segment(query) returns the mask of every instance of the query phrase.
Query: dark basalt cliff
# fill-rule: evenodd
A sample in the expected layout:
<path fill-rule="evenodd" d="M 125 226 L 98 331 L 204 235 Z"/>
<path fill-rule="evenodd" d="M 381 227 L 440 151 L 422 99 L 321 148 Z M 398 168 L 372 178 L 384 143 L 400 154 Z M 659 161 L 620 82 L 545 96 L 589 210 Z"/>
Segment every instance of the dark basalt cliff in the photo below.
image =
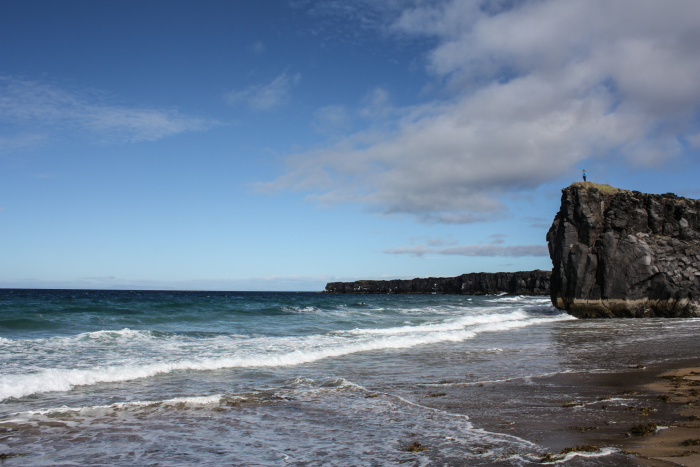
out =
<path fill-rule="evenodd" d="M 563 190 L 560 209 L 547 235 L 548 246 L 553 265 L 551 285 L 551 296 L 553 304 L 575 316 L 587 318 L 604 317 L 681 317 L 700 316 L 700 201 L 678 197 L 673 194 L 656 195 L 633 192 L 587 183 L 577 183 Z"/>
<path fill-rule="evenodd" d="M 465 274 L 457 277 L 439 278 L 419 278 L 408 280 L 364 280 L 352 282 L 331 282 L 326 285 L 325 292 L 336 293 L 395 294 L 456 294 L 475 295 L 505 293 L 521 295 L 548 295 L 550 288 L 550 271 L 535 270 L 522 272 L 476 273 Z"/>

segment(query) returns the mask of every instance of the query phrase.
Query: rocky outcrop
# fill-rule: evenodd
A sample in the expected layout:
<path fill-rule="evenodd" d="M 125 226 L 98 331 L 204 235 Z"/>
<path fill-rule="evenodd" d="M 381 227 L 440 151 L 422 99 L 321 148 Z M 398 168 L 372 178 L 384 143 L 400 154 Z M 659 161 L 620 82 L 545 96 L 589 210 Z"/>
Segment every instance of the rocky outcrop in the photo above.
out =
<path fill-rule="evenodd" d="M 580 182 L 564 189 L 560 209 L 547 235 L 548 246 L 553 265 L 551 285 L 551 297 L 554 305 L 578 317 L 681 317 L 700 316 L 700 201 L 678 197 L 674 194 L 654 195 Z"/>
<path fill-rule="evenodd" d="M 519 295 L 549 295 L 551 271 L 534 270 L 522 272 L 477 273 L 464 274 L 456 277 L 438 278 L 419 278 L 408 280 L 364 280 L 352 282 L 331 282 L 326 285 L 325 292 L 336 293 L 393 294 L 453 294 L 476 295 L 505 293 Z"/>

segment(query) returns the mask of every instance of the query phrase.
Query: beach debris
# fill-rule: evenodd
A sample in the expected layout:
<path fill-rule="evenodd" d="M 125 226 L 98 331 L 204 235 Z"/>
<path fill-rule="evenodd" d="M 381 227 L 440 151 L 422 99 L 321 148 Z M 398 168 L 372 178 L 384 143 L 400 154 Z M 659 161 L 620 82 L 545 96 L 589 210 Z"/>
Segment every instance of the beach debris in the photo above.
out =
<path fill-rule="evenodd" d="M 582 433 L 592 431 L 598 430 L 600 428 L 596 426 L 583 427 L 579 426 L 572 426 L 574 427 L 570 427 L 567 429 L 574 431 L 578 431 Z"/>
<path fill-rule="evenodd" d="M 432 392 L 428 394 L 428 397 L 434 398 L 435 397 L 443 397 L 447 395 L 446 393 L 442 392 Z"/>
<path fill-rule="evenodd" d="M 673 385 L 676 388 L 680 388 L 684 383 L 688 383 L 689 382 L 685 380 L 683 376 L 673 375 L 667 375 L 660 378 L 665 379 L 666 379 L 670 381 Z"/>
<path fill-rule="evenodd" d="M 486 444 L 487 445 L 476 446 L 469 450 L 470 453 L 474 455 L 483 455 L 488 454 L 492 450 L 494 446 Z"/>
<path fill-rule="evenodd" d="M 567 454 L 576 453 L 595 453 L 600 452 L 600 447 L 593 445 L 580 445 L 578 446 L 565 448 L 558 453 L 547 453 L 540 459 L 540 463 L 552 463 L 564 460 Z"/>
<path fill-rule="evenodd" d="M 561 451 L 561 454 L 566 454 L 574 452 L 584 452 L 588 453 L 595 452 L 600 452 L 600 448 L 595 445 L 578 445 L 580 446 L 570 447 L 566 448 Z"/>
<path fill-rule="evenodd" d="M 423 445 L 416 441 L 411 444 L 403 448 L 404 451 L 411 452 L 420 452 L 424 451 L 428 449 L 428 446 Z"/>
<path fill-rule="evenodd" d="M 582 402 L 575 400 L 569 400 L 571 401 L 567 401 L 561 406 L 565 408 L 574 407 L 580 407 L 584 405 Z"/>
<path fill-rule="evenodd" d="M 630 431 L 633 435 L 640 436 L 644 436 L 651 435 L 656 433 L 658 429 L 658 425 L 655 423 L 651 423 L 647 424 L 639 424 L 632 427 Z"/>
<path fill-rule="evenodd" d="M 700 439 L 689 439 L 684 441 L 680 444 L 683 446 L 700 446 Z"/>

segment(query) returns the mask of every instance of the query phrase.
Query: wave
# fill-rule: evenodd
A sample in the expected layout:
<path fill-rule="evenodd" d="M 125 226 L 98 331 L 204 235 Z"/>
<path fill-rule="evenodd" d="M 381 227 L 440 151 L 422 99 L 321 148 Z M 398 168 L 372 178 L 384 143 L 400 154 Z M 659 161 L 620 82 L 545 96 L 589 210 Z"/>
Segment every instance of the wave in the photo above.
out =
<path fill-rule="evenodd" d="M 281 308 L 281 311 L 287 313 L 317 313 L 323 311 L 313 306 L 286 306 Z"/>
<path fill-rule="evenodd" d="M 192 406 L 213 405 L 220 404 L 223 399 L 230 397 L 224 394 L 216 394 L 205 396 L 198 396 L 180 397 L 163 400 L 154 400 L 138 401 L 120 402 L 108 405 L 102 405 L 82 407 L 60 407 L 23 412 L 14 414 L 15 417 L 22 415 L 53 415 L 60 414 L 75 413 L 83 415 L 87 412 L 95 410 L 103 410 L 107 409 L 114 410 L 122 410 L 137 407 L 160 407 L 189 405 Z M 5 423 L 14 421 L 12 420 L 6 420 Z"/>
<path fill-rule="evenodd" d="M 413 332 L 408 332 L 403 328 L 394 328 L 393 333 L 386 335 L 370 333 L 356 337 L 330 336 L 309 336 L 305 338 L 276 339 L 274 346 L 269 345 L 272 341 L 262 339 L 259 346 L 240 350 L 235 355 L 207 357 L 150 363 L 138 361 L 118 365 L 63 369 L 59 368 L 45 369 L 26 374 L 5 375 L 0 383 L 0 400 L 23 397 L 39 393 L 68 391 L 77 386 L 82 386 L 135 380 L 180 371 L 201 371 L 233 368 L 276 367 L 293 366 L 362 352 L 412 348 L 416 346 L 446 342 L 458 342 L 468 340 L 483 332 L 504 331 L 541 323 L 571 319 L 568 315 L 531 318 L 523 318 L 520 312 L 514 312 L 509 319 L 497 322 L 492 321 L 496 316 L 487 317 L 489 321 L 474 326 L 470 329 L 450 329 L 435 329 L 416 327 Z M 509 315 L 500 315 L 501 319 Z M 235 349 L 223 349 L 230 352 Z"/>
<path fill-rule="evenodd" d="M 293 398 L 277 395 L 278 391 L 291 387 L 295 390 L 303 389 L 320 390 L 342 390 L 349 389 L 370 392 L 365 388 L 343 378 L 334 378 L 318 381 L 309 378 L 295 377 L 285 382 L 285 387 L 258 391 L 235 394 L 220 393 L 200 396 L 187 396 L 158 400 L 139 400 L 113 403 L 108 405 L 99 405 L 76 407 L 63 406 L 22 412 L 11 414 L 15 417 L 40 416 L 48 416 L 52 419 L 61 414 L 72 414 L 87 415 L 95 411 L 109 411 L 122 410 L 126 411 L 136 408 L 164 408 L 175 407 L 179 409 L 183 407 L 229 405 L 242 402 L 251 403 L 264 403 L 273 401 L 288 400 Z M 16 421 L 17 420 L 3 420 L 4 423 Z"/>
<path fill-rule="evenodd" d="M 407 326 L 379 329 L 355 329 L 348 331 L 336 331 L 336 333 L 363 334 L 380 334 L 387 335 L 404 334 L 422 332 L 433 332 L 459 330 L 469 326 L 481 324 L 486 324 L 494 322 L 508 322 L 527 319 L 528 315 L 523 310 L 518 310 L 513 312 L 505 314 L 491 314 L 475 316 L 468 316 L 457 319 L 439 323 L 431 323 L 414 326 L 407 325 Z"/>

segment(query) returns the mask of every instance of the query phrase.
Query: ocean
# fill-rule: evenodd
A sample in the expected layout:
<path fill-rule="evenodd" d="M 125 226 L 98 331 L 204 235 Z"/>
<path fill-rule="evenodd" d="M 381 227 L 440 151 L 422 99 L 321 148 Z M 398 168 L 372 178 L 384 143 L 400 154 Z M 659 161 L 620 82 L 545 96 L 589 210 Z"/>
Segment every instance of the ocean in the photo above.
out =
<path fill-rule="evenodd" d="M 1 289 L 0 294 L 0 453 L 3 465 L 265 465 L 538 465 L 547 440 L 532 441 L 503 430 L 486 429 L 477 423 L 477 413 L 498 413 L 506 398 L 512 411 L 531 392 L 526 389 L 534 380 L 556 374 L 625 371 L 642 361 L 647 364 L 685 358 L 700 329 L 700 320 L 578 320 L 552 307 L 548 297 L 428 295 L 366 295 L 318 293 L 54 290 Z M 609 465 L 622 454 L 606 448 L 602 452 L 576 455 L 576 465 Z M 478 399 L 459 404 L 470 397 L 469 388 L 479 389 Z"/>

